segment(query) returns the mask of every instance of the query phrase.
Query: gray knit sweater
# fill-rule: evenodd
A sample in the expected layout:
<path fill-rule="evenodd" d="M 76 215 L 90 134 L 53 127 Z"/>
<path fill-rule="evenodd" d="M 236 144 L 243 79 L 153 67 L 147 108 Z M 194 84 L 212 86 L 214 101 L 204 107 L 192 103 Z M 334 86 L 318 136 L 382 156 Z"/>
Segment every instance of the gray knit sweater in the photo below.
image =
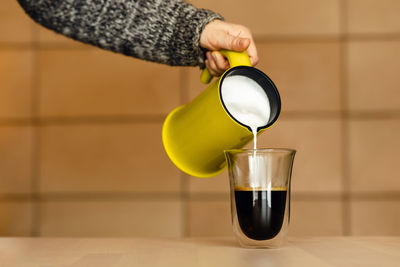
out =
<path fill-rule="evenodd" d="M 199 45 L 200 35 L 205 25 L 215 19 L 223 19 L 220 15 L 205 9 L 199 9 L 181 0 L 18 0 L 28 15 L 45 27 L 79 41 L 97 46 L 104 49 L 147 60 L 172 65 L 196 66 L 204 64 L 204 53 Z"/>

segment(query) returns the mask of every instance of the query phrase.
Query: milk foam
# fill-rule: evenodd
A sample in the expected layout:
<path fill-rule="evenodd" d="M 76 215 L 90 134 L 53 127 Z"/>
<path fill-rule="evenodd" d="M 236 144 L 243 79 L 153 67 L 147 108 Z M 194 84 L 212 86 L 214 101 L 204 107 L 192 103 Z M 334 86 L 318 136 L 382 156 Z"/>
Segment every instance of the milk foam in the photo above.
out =
<path fill-rule="evenodd" d="M 254 138 L 254 150 L 257 146 L 257 128 L 267 125 L 270 117 L 270 105 L 268 97 L 262 87 L 252 79 L 245 76 L 235 75 L 237 76 L 228 76 L 223 81 L 221 89 L 221 93 L 225 106 L 231 115 L 239 122 L 251 128 Z"/>

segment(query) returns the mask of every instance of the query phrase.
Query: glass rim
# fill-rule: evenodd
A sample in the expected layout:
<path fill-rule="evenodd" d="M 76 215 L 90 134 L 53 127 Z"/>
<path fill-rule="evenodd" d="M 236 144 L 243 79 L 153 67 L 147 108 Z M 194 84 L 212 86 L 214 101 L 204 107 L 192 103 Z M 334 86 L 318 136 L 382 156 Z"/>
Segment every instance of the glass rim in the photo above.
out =
<path fill-rule="evenodd" d="M 260 153 L 288 153 L 290 154 L 298 152 L 294 149 L 286 148 L 259 148 L 257 149 L 232 149 L 224 150 L 224 153 L 238 154 L 241 153 L 255 153 L 253 152 Z"/>

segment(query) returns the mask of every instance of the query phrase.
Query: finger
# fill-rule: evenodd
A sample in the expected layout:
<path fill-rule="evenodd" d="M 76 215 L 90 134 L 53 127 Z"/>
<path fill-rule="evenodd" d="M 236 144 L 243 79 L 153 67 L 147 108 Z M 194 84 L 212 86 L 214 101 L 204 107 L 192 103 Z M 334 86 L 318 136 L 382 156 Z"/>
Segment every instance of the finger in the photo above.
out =
<path fill-rule="evenodd" d="M 248 47 L 250 44 L 250 39 L 236 36 L 227 33 L 215 40 L 216 42 L 215 46 L 215 50 L 225 49 L 235 51 L 245 51 Z"/>
<path fill-rule="evenodd" d="M 211 67 L 208 60 L 205 60 L 205 63 L 206 67 L 211 75 L 217 77 L 218 77 L 217 73 L 214 72 Z"/>
<path fill-rule="evenodd" d="M 211 53 L 214 59 L 216 66 L 221 73 L 228 69 L 229 68 L 229 64 L 228 62 L 223 56 L 220 52 L 215 51 Z"/>
<path fill-rule="evenodd" d="M 217 66 L 215 62 L 215 60 L 210 52 L 209 59 L 209 65 L 213 74 L 213 76 L 219 76 L 223 73 L 222 72 Z"/>
<path fill-rule="evenodd" d="M 251 44 L 251 40 L 248 38 L 246 38 L 236 37 L 235 45 L 234 45 L 233 49 L 235 49 L 235 51 L 243 51 L 247 49 L 248 49 L 249 45 Z"/>
<path fill-rule="evenodd" d="M 247 47 L 247 52 L 252 66 L 254 66 L 258 64 L 259 59 L 256 47 L 254 41 L 252 40 L 248 48 Z"/>
<path fill-rule="evenodd" d="M 217 70 L 214 60 L 212 58 L 210 53 L 208 51 L 206 55 L 207 59 L 205 62 L 206 66 L 209 71 L 211 75 L 215 76 L 219 76 L 217 71 L 215 70 Z"/>
<path fill-rule="evenodd" d="M 249 47 L 250 43 L 250 39 L 246 38 L 236 37 L 237 36 L 228 35 L 229 37 L 227 38 L 229 42 L 226 49 L 236 51 L 243 51 L 247 49 Z"/>

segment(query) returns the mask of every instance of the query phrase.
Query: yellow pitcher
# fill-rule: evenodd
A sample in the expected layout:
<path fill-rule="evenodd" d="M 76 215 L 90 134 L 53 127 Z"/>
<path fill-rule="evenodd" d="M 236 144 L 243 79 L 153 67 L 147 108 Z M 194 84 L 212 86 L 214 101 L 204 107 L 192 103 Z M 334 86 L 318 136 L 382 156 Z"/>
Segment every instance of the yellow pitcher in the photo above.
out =
<path fill-rule="evenodd" d="M 224 150 L 239 148 L 244 147 L 253 137 L 251 129 L 237 121 L 227 110 L 221 96 L 221 85 L 226 77 L 236 75 L 243 75 L 254 80 L 263 88 L 269 99 L 271 112 L 268 124 L 257 129 L 258 134 L 259 133 L 272 125 L 277 119 L 279 115 L 281 107 L 280 97 L 277 89 L 269 77 L 261 71 L 252 67 L 248 56 L 246 52 L 237 52 L 222 50 L 221 52 L 228 60 L 230 64 L 230 68 L 190 103 L 176 108 L 167 117 L 164 123 L 162 131 L 162 138 L 165 150 L 171 161 L 182 171 L 192 176 L 199 177 L 211 177 L 221 173 L 226 165 L 224 154 Z M 203 83 L 209 83 L 212 77 L 207 69 L 203 69 L 200 79 Z"/>

